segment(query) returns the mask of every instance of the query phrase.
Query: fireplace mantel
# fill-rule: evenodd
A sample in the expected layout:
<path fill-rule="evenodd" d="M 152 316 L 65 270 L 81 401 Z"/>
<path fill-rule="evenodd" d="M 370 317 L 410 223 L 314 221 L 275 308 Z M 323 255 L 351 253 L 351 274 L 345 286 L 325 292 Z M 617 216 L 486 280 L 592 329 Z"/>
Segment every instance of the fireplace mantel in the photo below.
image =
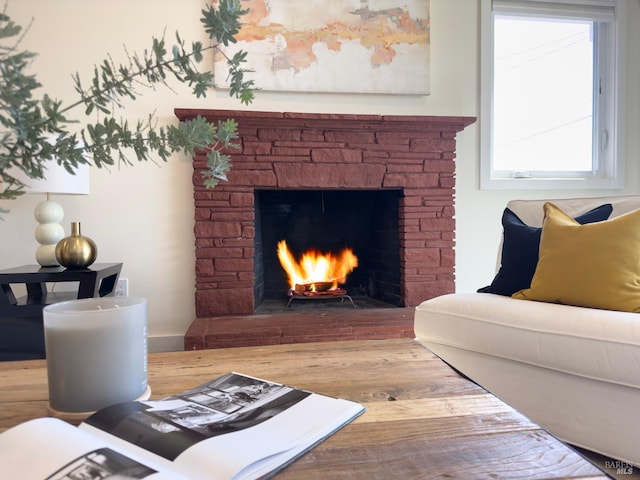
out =
<path fill-rule="evenodd" d="M 353 114 L 318 113 L 276 112 L 239 110 L 200 109 L 176 108 L 173 113 L 181 120 L 188 120 L 200 116 L 205 118 L 210 122 L 232 118 L 245 125 L 253 124 L 263 126 L 271 124 L 292 127 L 299 127 L 308 121 L 310 126 L 323 126 L 336 128 L 336 120 L 346 125 L 354 124 L 359 128 L 368 123 L 370 129 L 376 130 L 375 124 L 385 123 L 387 127 L 393 129 L 395 125 L 400 128 L 441 130 L 445 129 L 458 132 L 475 122 L 476 117 L 460 116 L 437 116 L 403 115 Z"/>
<path fill-rule="evenodd" d="M 230 150 L 232 167 L 228 180 L 211 189 L 205 189 L 199 172 L 205 168 L 206 157 L 197 153 L 194 157 L 194 183 L 196 255 L 196 314 L 198 318 L 253 314 L 256 304 L 254 293 L 254 190 L 260 189 L 402 189 L 399 209 L 402 305 L 409 308 L 428 298 L 454 291 L 454 207 L 456 134 L 475 121 L 475 117 L 376 115 L 275 112 L 198 109 L 176 109 L 175 114 L 181 121 L 201 116 L 212 122 L 233 118 L 239 123 L 240 150 Z"/>

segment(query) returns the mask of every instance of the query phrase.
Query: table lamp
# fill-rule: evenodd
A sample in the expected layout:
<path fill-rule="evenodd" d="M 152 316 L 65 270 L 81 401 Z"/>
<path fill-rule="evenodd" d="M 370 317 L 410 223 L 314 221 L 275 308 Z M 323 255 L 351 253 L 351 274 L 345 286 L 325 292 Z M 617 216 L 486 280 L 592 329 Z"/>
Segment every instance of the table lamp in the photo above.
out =
<path fill-rule="evenodd" d="M 75 170 L 75 174 L 69 173 L 62 165 L 58 165 L 55 160 L 50 160 L 43 163 L 45 178 L 39 179 L 30 178 L 20 170 L 13 175 L 25 184 L 25 193 L 46 193 L 47 198 L 36 206 L 34 212 L 34 217 L 39 224 L 35 231 L 35 238 L 40 245 L 37 249 L 35 256 L 38 263 L 44 267 L 59 266 L 55 253 L 56 244 L 65 237 L 64 228 L 59 224 L 65 215 L 62 206 L 51 199 L 51 195 L 64 194 L 70 194 L 85 195 L 89 194 L 89 165 L 79 165 Z"/>

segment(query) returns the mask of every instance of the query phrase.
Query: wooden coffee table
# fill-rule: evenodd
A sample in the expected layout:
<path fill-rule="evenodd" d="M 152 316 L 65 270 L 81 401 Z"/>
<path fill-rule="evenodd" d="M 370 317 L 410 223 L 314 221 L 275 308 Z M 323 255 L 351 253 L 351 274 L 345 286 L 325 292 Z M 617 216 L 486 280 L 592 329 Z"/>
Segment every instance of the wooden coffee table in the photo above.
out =
<path fill-rule="evenodd" d="M 266 346 L 149 354 L 149 382 L 153 391 L 152 399 L 183 391 L 229 371 L 236 371 L 359 402 L 368 410 L 361 416 L 281 472 L 277 478 L 306 479 L 403 479 L 445 477 L 451 478 L 606 479 L 607 475 L 576 452 L 480 387 L 459 375 L 413 339 L 394 339 Z M 26 420 L 47 415 L 47 390 L 45 361 L 0 362 L 0 432 Z"/>

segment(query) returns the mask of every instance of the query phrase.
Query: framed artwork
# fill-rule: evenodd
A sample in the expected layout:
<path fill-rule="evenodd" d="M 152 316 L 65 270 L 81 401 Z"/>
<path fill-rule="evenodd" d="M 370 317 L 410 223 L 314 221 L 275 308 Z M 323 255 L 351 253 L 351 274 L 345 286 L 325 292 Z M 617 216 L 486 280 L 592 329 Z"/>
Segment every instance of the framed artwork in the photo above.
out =
<path fill-rule="evenodd" d="M 239 49 L 248 52 L 248 68 L 254 71 L 249 75 L 258 88 L 267 91 L 404 94 L 425 95 L 430 93 L 430 0 L 241 0 L 242 7 L 251 11 L 243 18 L 243 26 L 236 38 L 238 42 L 225 48 L 225 54 L 230 57 Z M 215 63 L 216 82 L 219 87 L 228 88 L 226 62 L 223 55 L 218 54 Z"/>

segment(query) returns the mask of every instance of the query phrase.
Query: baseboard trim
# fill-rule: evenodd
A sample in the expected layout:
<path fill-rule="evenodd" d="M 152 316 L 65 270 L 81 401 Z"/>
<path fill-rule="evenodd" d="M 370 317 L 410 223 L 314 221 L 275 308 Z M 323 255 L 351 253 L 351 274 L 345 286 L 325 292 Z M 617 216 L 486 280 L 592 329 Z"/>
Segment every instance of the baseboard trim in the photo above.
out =
<path fill-rule="evenodd" d="M 148 337 L 148 352 L 159 352 L 182 351 L 184 350 L 184 336 L 180 335 L 169 335 L 163 336 Z"/>

